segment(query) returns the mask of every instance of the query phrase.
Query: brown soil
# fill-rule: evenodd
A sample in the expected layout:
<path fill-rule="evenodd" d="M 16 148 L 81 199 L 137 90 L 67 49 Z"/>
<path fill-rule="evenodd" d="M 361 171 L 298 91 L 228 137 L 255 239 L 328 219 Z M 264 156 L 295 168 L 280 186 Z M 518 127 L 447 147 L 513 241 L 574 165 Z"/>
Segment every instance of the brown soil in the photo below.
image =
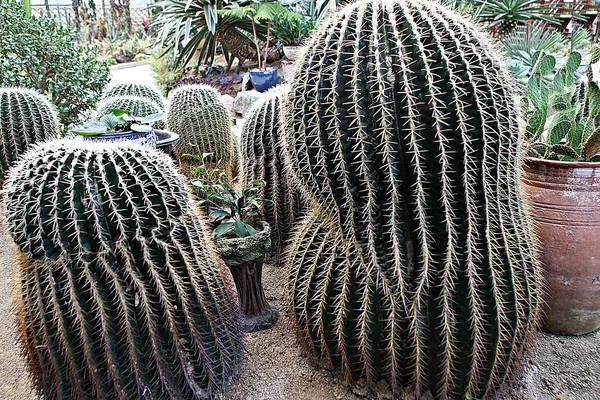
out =
<path fill-rule="evenodd" d="M 240 375 L 232 384 L 222 398 L 226 400 L 335 400 L 384 399 L 389 398 L 389 393 L 383 388 L 374 394 L 361 387 L 350 388 L 337 378 L 332 372 L 317 366 L 306 356 L 297 343 L 295 330 L 289 318 L 284 300 L 284 287 L 285 275 L 282 270 L 266 265 L 263 272 L 265 290 L 269 303 L 279 308 L 282 317 L 273 329 L 247 335 L 244 364 Z M 539 333 L 529 357 L 524 363 L 522 371 L 498 398 L 522 400 L 600 400 L 600 331 L 583 337 L 561 337 Z M 13 316 L 10 303 L 10 250 L 6 236 L 0 233 L 0 400 L 27 400 L 35 397 L 15 340 Z"/>

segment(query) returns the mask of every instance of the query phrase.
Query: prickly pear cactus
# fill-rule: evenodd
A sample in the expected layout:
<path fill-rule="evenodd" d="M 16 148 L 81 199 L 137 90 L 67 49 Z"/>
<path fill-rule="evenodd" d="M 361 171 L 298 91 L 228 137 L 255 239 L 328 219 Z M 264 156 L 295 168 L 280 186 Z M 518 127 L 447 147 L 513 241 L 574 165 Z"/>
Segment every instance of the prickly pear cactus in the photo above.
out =
<path fill-rule="evenodd" d="M 297 195 L 291 184 L 289 173 L 284 167 L 281 148 L 282 124 L 281 118 L 282 108 L 282 97 L 286 95 L 289 89 L 287 86 L 279 86 L 270 91 L 254 105 L 247 115 L 241 133 L 240 147 L 242 176 L 242 187 L 250 187 L 253 181 L 259 179 L 264 181 L 265 185 L 258 197 L 269 200 L 263 205 L 263 213 L 265 220 L 270 224 L 273 249 L 277 254 L 281 250 L 291 230 L 295 215 L 299 210 Z"/>
<path fill-rule="evenodd" d="M 162 112 L 161 108 L 152 101 L 146 98 L 129 96 L 117 96 L 108 98 L 99 103 L 97 107 L 97 112 L 100 116 L 109 113 L 111 109 L 120 109 L 129 111 L 130 114 L 139 117 L 145 117 L 152 114 L 160 113 Z"/>
<path fill-rule="evenodd" d="M 16 88 L 0 88 L 0 181 L 12 164 L 27 148 L 33 144 L 56 136 L 58 127 L 57 114 L 54 107 L 44 96 L 33 90 Z"/>
<path fill-rule="evenodd" d="M 315 353 L 355 379 L 363 378 L 370 386 L 383 379 L 398 397 L 410 384 L 419 395 L 430 390 L 435 398 L 481 398 L 496 391 L 518 364 L 536 327 L 540 303 L 540 275 L 527 213 L 519 195 L 518 118 L 509 75 L 488 37 L 467 20 L 436 2 L 421 0 L 371 0 L 352 3 L 323 24 L 313 36 L 295 74 L 285 106 L 284 148 L 286 161 L 296 183 L 310 201 L 312 209 L 291 238 L 286 263 L 289 273 L 288 291 L 297 324 Z"/>
<path fill-rule="evenodd" d="M 151 85 L 131 83 L 126 83 L 122 84 L 118 84 L 112 85 L 105 90 L 102 96 L 102 100 L 106 100 L 110 98 L 123 96 L 130 97 L 139 97 L 144 98 L 153 102 L 160 108 L 161 112 L 165 110 L 164 99 L 159 89 Z"/>
<path fill-rule="evenodd" d="M 16 280 L 16 306 L 18 334 L 31 375 L 39 394 L 48 399 L 197 399 L 210 397 L 225 386 L 236 372 L 242 351 L 237 298 L 230 273 L 217 256 L 203 222 L 195 215 L 185 187 L 168 156 L 139 148 L 59 141 L 41 144 L 27 153 L 11 173 L 5 189 L 6 216 L 10 233 L 19 250 L 15 258 Z"/>
<path fill-rule="evenodd" d="M 202 85 L 192 85 L 181 87 L 172 91 L 172 98 L 167 117 L 167 129 L 180 134 L 180 139 L 173 144 L 173 149 L 180 162 L 190 161 L 184 154 L 193 154 L 200 155 L 204 153 L 211 153 L 209 161 L 213 163 L 221 162 L 223 169 L 231 169 L 236 162 L 237 155 L 229 112 L 220 98 L 219 92 L 210 86 Z"/>

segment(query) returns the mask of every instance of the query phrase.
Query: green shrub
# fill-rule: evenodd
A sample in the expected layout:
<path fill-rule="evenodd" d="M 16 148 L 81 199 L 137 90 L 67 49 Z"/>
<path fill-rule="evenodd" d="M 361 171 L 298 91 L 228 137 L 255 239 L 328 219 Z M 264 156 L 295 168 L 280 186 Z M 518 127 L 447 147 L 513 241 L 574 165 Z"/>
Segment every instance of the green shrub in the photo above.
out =
<path fill-rule="evenodd" d="M 97 102 L 102 91 L 109 79 L 109 69 L 107 63 L 98 61 L 96 48 L 76 45 L 77 32 L 60 26 L 54 18 L 45 17 L 35 18 L 28 18 L 17 3 L 2 1 L 0 5 L 0 86 L 16 86 L 36 89 L 47 96 L 58 109 L 60 122 L 66 127 L 79 122 L 81 114 L 93 108 Z"/>

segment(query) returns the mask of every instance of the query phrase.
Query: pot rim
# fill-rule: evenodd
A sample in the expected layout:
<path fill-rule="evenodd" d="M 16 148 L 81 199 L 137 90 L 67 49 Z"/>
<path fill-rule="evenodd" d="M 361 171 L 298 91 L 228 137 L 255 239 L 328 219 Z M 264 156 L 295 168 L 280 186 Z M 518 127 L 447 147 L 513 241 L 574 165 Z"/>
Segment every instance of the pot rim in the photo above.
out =
<path fill-rule="evenodd" d="M 541 165 L 549 166 L 559 168 L 587 168 L 585 169 L 594 168 L 600 168 L 600 162 L 573 161 L 566 161 L 550 160 L 534 157 L 525 157 L 524 161 L 534 164 Z"/>
<path fill-rule="evenodd" d="M 154 128 L 152 131 L 148 132 L 136 132 L 132 130 L 128 131 L 120 132 L 111 132 L 103 133 L 91 136 L 83 136 L 86 138 L 120 138 L 132 136 L 142 136 L 154 133 Z"/>
<path fill-rule="evenodd" d="M 265 70 L 263 70 L 259 68 L 253 68 L 249 69 L 249 73 L 256 73 L 265 74 L 272 73 L 274 70 L 276 73 L 277 69 L 273 67 L 266 67 Z"/>

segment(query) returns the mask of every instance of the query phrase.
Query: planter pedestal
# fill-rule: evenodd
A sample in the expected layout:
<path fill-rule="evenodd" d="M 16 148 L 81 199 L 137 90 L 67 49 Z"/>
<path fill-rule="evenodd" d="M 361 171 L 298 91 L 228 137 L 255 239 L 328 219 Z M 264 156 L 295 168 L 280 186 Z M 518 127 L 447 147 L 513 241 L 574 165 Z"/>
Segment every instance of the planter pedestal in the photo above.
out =
<path fill-rule="evenodd" d="M 217 250 L 232 273 L 239 298 L 242 315 L 242 329 L 246 332 L 252 332 L 269 329 L 275 325 L 279 317 L 278 310 L 268 304 L 264 292 L 262 282 L 262 269 L 266 255 L 271 250 L 270 229 L 268 224 L 263 221 L 263 229 L 253 236 L 242 238 L 220 238 L 216 240 Z"/>
<path fill-rule="evenodd" d="M 539 242 L 539 254 L 544 270 L 546 292 L 543 328 L 546 332 L 570 335 L 579 335 L 588 333 L 600 328 L 600 163 L 567 162 L 533 159 L 525 159 L 521 178 L 525 194 L 529 201 L 536 235 Z"/>

